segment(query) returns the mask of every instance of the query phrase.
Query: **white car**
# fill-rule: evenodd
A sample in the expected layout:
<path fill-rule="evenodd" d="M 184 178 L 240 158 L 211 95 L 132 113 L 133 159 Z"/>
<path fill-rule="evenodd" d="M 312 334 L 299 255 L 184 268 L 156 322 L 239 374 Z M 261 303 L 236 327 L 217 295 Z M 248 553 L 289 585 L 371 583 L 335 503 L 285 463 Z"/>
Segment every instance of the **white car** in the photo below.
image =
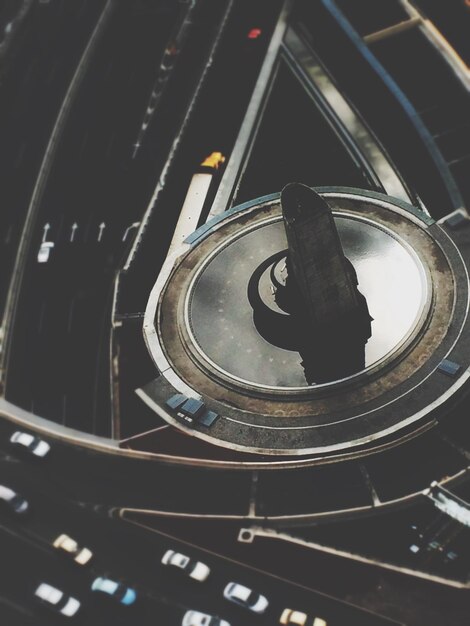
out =
<path fill-rule="evenodd" d="M 200 582 L 206 581 L 210 573 L 210 568 L 202 562 L 191 559 L 187 556 L 169 549 L 162 558 L 161 564 L 170 565 L 181 570 L 191 578 Z"/>
<path fill-rule="evenodd" d="M 73 558 L 75 562 L 81 565 L 85 565 L 92 559 L 93 554 L 87 547 L 80 548 L 75 540 L 65 534 L 61 534 L 53 541 L 53 547 L 61 550 Z"/>
<path fill-rule="evenodd" d="M 219 618 L 204 614 L 198 611 L 191 610 L 186 612 L 183 618 L 182 626 L 231 626 L 228 622 Z"/>
<path fill-rule="evenodd" d="M 43 458 L 50 452 L 50 445 L 45 441 L 36 436 L 26 432 L 16 431 L 10 436 L 10 442 L 14 445 L 26 450 L 36 457 Z"/>
<path fill-rule="evenodd" d="M 62 591 L 46 583 L 41 583 L 35 591 L 35 595 L 43 604 L 65 616 L 72 617 L 76 614 L 79 609 L 81 604 L 77 599 L 70 596 L 66 596 Z"/>
<path fill-rule="evenodd" d="M 283 612 L 280 619 L 280 624 L 290 626 L 327 626 L 327 622 L 319 617 L 315 617 L 312 622 L 308 621 L 308 617 L 306 613 L 286 608 Z"/>
<path fill-rule="evenodd" d="M 54 242 L 51 242 L 45 241 L 41 243 L 38 253 L 37 258 L 37 262 L 40 263 L 45 263 L 49 260 L 50 254 L 51 249 L 55 246 Z"/>
<path fill-rule="evenodd" d="M 0 502 L 4 504 L 10 511 L 18 515 L 22 515 L 26 514 L 29 510 L 29 503 L 20 495 L 10 488 L 0 484 Z"/>
<path fill-rule="evenodd" d="M 238 583 L 230 582 L 225 588 L 223 594 L 226 599 L 259 614 L 264 613 L 269 603 L 266 597 Z"/>

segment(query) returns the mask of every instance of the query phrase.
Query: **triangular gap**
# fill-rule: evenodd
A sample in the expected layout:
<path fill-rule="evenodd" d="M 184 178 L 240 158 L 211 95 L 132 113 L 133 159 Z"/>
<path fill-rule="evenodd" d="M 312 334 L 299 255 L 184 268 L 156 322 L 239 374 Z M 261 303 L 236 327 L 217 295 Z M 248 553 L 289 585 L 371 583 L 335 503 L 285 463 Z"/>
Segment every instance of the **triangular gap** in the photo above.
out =
<path fill-rule="evenodd" d="M 326 186 L 333 185 L 369 188 L 370 184 L 361 171 L 356 163 L 347 152 L 338 135 L 326 119 L 312 95 L 281 56 L 278 70 L 254 144 L 236 198 L 237 204 L 280 190 L 288 183 L 294 181 L 313 186 Z"/>

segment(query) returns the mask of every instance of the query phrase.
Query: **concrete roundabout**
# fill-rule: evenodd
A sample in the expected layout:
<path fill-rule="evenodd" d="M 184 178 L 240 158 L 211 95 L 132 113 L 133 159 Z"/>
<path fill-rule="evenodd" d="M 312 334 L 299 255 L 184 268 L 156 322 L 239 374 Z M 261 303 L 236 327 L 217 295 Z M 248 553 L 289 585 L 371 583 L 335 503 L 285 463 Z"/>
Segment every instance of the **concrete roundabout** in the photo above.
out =
<path fill-rule="evenodd" d="M 284 457 L 309 455 L 342 454 L 378 445 L 386 439 L 397 438 L 440 414 L 444 405 L 460 390 L 468 376 L 470 332 L 468 317 L 468 262 L 459 239 L 468 237 L 466 222 L 455 229 L 436 223 L 423 212 L 385 195 L 346 188 L 319 189 L 331 208 L 345 254 L 357 273 L 358 288 L 367 300 L 371 318 L 371 335 L 354 370 L 335 379 L 306 380 L 305 357 L 283 329 L 289 317 L 273 296 L 272 284 L 281 284 L 287 247 L 278 194 L 261 198 L 236 208 L 193 232 L 175 255 L 168 259 L 150 296 L 145 318 L 144 333 L 148 348 L 157 369 L 155 379 L 138 392 L 147 404 L 174 426 L 214 444 L 253 454 Z M 265 315 L 277 318 L 278 328 L 264 324 Z M 266 313 L 258 314 L 258 301 Z"/>

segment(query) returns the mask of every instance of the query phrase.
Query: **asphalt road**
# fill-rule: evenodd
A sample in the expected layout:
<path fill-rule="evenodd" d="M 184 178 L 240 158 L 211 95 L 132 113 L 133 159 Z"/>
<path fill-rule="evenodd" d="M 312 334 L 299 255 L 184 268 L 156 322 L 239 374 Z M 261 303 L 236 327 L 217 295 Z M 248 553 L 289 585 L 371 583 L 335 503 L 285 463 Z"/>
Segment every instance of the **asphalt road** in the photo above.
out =
<path fill-rule="evenodd" d="M 255 567 L 265 568 L 274 574 L 313 588 L 371 610 L 407 626 L 439 626 L 443 623 L 455 626 L 466 626 L 468 621 L 468 591 L 454 588 L 397 571 L 387 570 L 380 566 L 329 553 L 330 543 L 321 540 L 322 533 L 334 532 L 335 524 L 303 526 L 254 525 L 253 531 L 265 531 L 265 534 L 256 534 L 252 543 L 242 543 L 237 540 L 240 524 L 230 521 L 198 522 L 194 520 L 169 520 L 138 516 L 138 522 L 161 532 L 173 534 L 215 552 L 223 550 L 224 554 Z M 394 540 L 393 535 L 397 532 L 402 536 L 402 529 L 394 524 L 399 517 L 411 523 L 416 520 L 416 507 L 411 506 L 390 517 L 389 537 L 381 544 L 384 551 Z M 350 524 L 346 522 L 338 524 L 336 534 L 341 537 L 344 544 L 348 543 Z M 309 532 L 325 550 L 302 544 L 302 540 L 308 540 Z M 289 541 L 274 537 L 270 531 L 281 532 L 295 541 Z M 386 515 L 375 517 L 375 524 L 388 524 Z M 374 543 L 373 531 L 369 526 L 364 534 L 369 534 L 370 544 Z M 358 521 L 356 529 L 362 525 Z"/>
<path fill-rule="evenodd" d="M 138 11 L 122 2 L 116 9 L 97 49 L 73 107 L 61 139 L 36 218 L 36 224 L 25 272 L 15 324 L 11 360 L 8 373 L 7 394 L 23 406 L 51 419 L 94 432 L 108 433 L 110 429 L 109 356 L 110 311 L 114 273 L 129 244 L 129 228 L 139 218 L 144 206 L 135 189 L 136 166 L 131 162 L 132 148 L 159 61 L 171 32 L 177 8 L 163 5 L 160 11 Z M 43 240 L 55 244 L 46 263 L 39 263 L 37 256 Z M 28 311 L 36 311 L 33 322 Z"/>
<path fill-rule="evenodd" d="M 119 371 L 118 376 L 121 415 L 120 436 L 125 437 L 154 427 L 159 420 L 135 395 L 134 390 L 153 378 L 155 371 L 143 342 L 140 316 L 145 309 L 148 296 L 166 255 L 191 178 L 203 160 L 214 151 L 221 151 L 228 161 L 246 112 L 282 3 L 278 0 L 270 4 L 271 10 L 266 12 L 264 0 L 254 0 L 249 3 L 233 3 L 224 29 L 218 31 L 217 48 L 197 96 L 191 104 L 191 116 L 179 135 L 169 140 L 177 142 L 164 178 L 160 181 L 162 189 L 152 207 L 152 214 L 130 268 L 120 275 L 116 311 L 122 325 L 115 334 L 117 346 L 116 355 Z M 158 113 L 156 128 L 149 127 L 148 138 L 141 150 L 145 155 L 152 146 L 168 140 L 158 125 Z M 184 76 L 184 70 L 193 75 L 202 69 L 198 67 L 190 71 L 185 59 L 176 73 L 175 84 Z M 202 223 L 206 218 L 215 190 L 212 190 L 203 210 Z M 205 47 L 206 37 L 198 44 L 201 51 Z M 177 89 L 184 94 L 184 84 Z M 184 98 L 178 97 L 172 102 L 179 102 Z M 254 29 L 255 37 L 248 37 Z M 137 317 L 129 320 L 128 315 Z"/>
<path fill-rule="evenodd" d="M 3 562 L 10 564 L 0 572 L 1 597 L 0 615 L 4 608 L 26 624 L 50 624 L 52 619 L 39 609 L 33 595 L 36 585 L 47 582 L 82 601 L 83 606 L 77 623 L 89 624 L 102 623 L 129 624 L 133 623 L 154 624 L 157 616 L 165 626 L 180 624 L 185 610 L 195 609 L 223 616 L 233 625 L 275 624 L 285 606 L 297 607 L 313 614 L 323 613 L 331 626 L 355 623 L 363 625 L 383 623 L 380 618 L 369 615 L 319 594 L 296 586 L 212 553 L 206 552 L 161 533 L 150 531 L 107 515 L 100 506 L 95 509 L 78 501 L 63 487 L 53 483 L 39 467 L 47 465 L 49 458 L 39 462 L 21 457 L 3 445 L 0 460 L 1 483 L 10 486 L 29 500 L 31 513 L 22 520 L 0 513 L 0 546 Z M 245 584 L 266 595 L 271 603 L 265 616 L 251 618 L 247 611 L 227 603 L 222 596 L 223 587 L 232 580 Z M 207 563 L 213 572 L 206 583 L 198 583 L 188 580 L 159 564 L 166 549 L 175 549 Z M 91 581 L 100 574 L 124 582 L 136 589 L 139 599 L 133 607 L 118 606 L 90 590 Z M 81 567 L 50 546 L 52 541 L 64 531 L 95 553 L 89 567 Z M 81 479 L 87 484 L 87 477 L 85 472 Z"/>
<path fill-rule="evenodd" d="M 115 273 L 122 265 L 164 163 L 176 129 L 184 114 L 197 74 L 205 64 L 206 52 L 215 36 L 226 5 L 210 1 L 202 4 L 194 19 L 192 37 L 179 62 L 175 79 L 169 81 L 167 97 L 163 99 L 136 159 L 134 149 L 151 88 L 165 47 L 170 39 L 178 14 L 177 5 L 160 5 L 160 10 L 134 10 L 127 4 L 118 5 L 98 47 L 67 121 L 40 204 L 14 323 L 13 338 L 6 382 L 6 396 L 24 408 L 58 422 L 90 432 L 106 435 L 112 432 L 109 378 L 110 326 Z M 252 8 L 242 7 L 237 18 L 229 26 L 218 74 L 225 60 L 232 58 L 234 39 L 239 48 L 238 61 L 259 63 L 268 40 L 268 33 L 259 42 L 246 39 L 250 26 L 260 25 L 261 5 Z M 224 143 L 233 142 L 256 75 L 256 63 L 241 79 L 242 89 L 233 92 L 229 100 L 237 113 L 232 123 L 225 117 L 197 144 L 196 158 L 189 166 L 194 170 L 211 149 L 220 149 L 222 136 L 216 131 L 224 128 Z M 178 216 L 176 201 L 163 219 L 164 239 L 160 236 L 152 244 L 158 255 L 164 254 L 171 231 L 168 227 Z M 223 92 L 213 78 L 204 99 L 208 106 L 204 111 L 205 123 L 210 125 L 212 101 Z M 52 243 L 47 262 L 38 263 L 38 252 L 43 241 Z M 158 271 L 158 262 L 150 261 L 153 274 Z M 34 321 L 28 312 L 35 309 Z"/>
<path fill-rule="evenodd" d="M 440 479 L 465 467 L 465 461 L 450 444 L 444 445 L 435 431 L 378 455 L 372 455 L 361 460 L 295 469 L 246 470 L 194 467 L 100 452 L 76 446 L 49 438 L 52 448 L 46 463 L 37 463 L 34 467 L 36 479 L 46 481 L 48 485 L 90 509 L 114 516 L 120 508 L 159 511 L 163 513 L 189 515 L 195 517 L 233 517 L 253 523 L 260 522 L 267 518 L 278 518 L 279 524 L 293 516 L 319 515 L 320 519 L 327 513 L 334 519 L 334 513 L 391 501 L 428 487 L 432 480 Z M 8 451 L 8 440 L 16 427 L 7 421 L 0 421 L 0 438 L 4 448 Z M 421 459 L 420 467 L 416 466 L 416 457 Z"/>
<path fill-rule="evenodd" d="M 15 258 L 35 180 L 61 103 L 76 67 L 104 4 L 104 0 L 78 0 L 71 2 L 57 0 L 47 5 L 35 3 L 21 28 L 21 45 L 5 67 L 0 85 L 0 184 L 0 243 L 0 316 L 2 316 Z"/>

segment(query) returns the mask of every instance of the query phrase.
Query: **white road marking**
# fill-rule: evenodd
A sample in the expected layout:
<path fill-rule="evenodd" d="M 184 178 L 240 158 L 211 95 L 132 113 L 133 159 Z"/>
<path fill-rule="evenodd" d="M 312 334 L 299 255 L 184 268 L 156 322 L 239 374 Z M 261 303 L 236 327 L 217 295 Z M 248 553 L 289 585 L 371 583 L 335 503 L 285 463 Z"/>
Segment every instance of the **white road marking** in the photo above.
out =
<path fill-rule="evenodd" d="M 140 222 L 135 222 L 128 227 L 127 227 L 123 234 L 122 241 L 125 242 L 130 231 L 135 228 L 138 228 L 140 224 Z"/>
<path fill-rule="evenodd" d="M 99 230 L 98 237 L 97 241 L 100 242 L 102 238 L 103 232 L 106 226 L 106 225 L 103 221 L 99 226 Z"/>
<path fill-rule="evenodd" d="M 50 224 L 48 223 L 46 223 L 43 228 L 43 235 L 42 242 L 45 242 L 46 240 L 47 234 L 50 229 Z"/>
<path fill-rule="evenodd" d="M 75 237 L 76 230 L 78 229 L 78 225 L 75 221 L 71 228 L 70 242 L 73 242 Z"/>

